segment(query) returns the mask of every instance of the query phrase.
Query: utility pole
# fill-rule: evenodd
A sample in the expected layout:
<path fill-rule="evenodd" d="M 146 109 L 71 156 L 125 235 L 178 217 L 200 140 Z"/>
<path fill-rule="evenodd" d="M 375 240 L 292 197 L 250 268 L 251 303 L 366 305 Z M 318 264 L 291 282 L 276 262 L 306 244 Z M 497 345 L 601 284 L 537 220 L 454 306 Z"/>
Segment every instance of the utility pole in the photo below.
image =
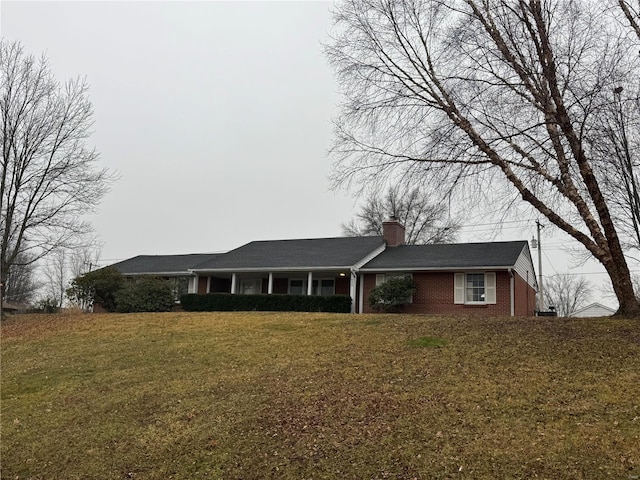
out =
<path fill-rule="evenodd" d="M 543 312 L 544 308 L 544 291 L 543 286 L 542 263 L 542 250 L 541 239 L 540 234 L 541 228 L 544 228 L 538 220 L 536 220 L 537 232 L 537 237 L 538 259 L 539 281 L 539 299 L 538 310 Z"/>

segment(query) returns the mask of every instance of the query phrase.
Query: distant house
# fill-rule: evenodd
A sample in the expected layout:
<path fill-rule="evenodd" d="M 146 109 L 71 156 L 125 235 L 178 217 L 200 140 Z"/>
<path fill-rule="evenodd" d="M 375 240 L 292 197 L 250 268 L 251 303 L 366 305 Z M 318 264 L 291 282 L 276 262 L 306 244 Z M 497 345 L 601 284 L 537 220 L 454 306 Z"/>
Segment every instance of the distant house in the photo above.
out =
<path fill-rule="evenodd" d="M 352 299 L 352 313 L 365 313 L 373 311 L 367 301 L 370 291 L 388 278 L 399 275 L 412 277 L 417 288 L 411 300 L 402 310 L 408 313 L 529 316 L 534 313 L 537 284 L 528 244 L 524 241 L 410 246 L 404 244 L 405 228 L 396 220 L 383 223 L 383 236 L 347 237 L 265 241 L 254 241 L 223 254 L 203 254 L 168 256 L 139 256 L 113 265 L 126 276 L 151 275 L 172 278 L 190 293 L 275 294 L 306 295 L 349 295 Z"/>
<path fill-rule="evenodd" d="M 582 318 L 593 317 L 599 317 L 610 316 L 614 314 L 615 310 L 609 307 L 603 305 L 596 302 L 577 310 L 573 312 L 568 316 L 573 317 Z"/>
<path fill-rule="evenodd" d="M 2 305 L 2 311 L 6 314 L 8 314 L 23 313 L 27 311 L 27 306 L 25 305 L 11 303 L 7 302 L 3 302 Z"/>

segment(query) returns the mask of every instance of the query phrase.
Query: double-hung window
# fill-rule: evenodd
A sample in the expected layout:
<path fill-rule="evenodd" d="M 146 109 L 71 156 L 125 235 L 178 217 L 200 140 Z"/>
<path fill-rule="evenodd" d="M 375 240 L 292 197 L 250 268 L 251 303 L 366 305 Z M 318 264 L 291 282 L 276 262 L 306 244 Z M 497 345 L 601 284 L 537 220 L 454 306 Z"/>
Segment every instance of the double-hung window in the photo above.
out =
<path fill-rule="evenodd" d="M 470 272 L 462 273 L 463 272 L 454 274 L 454 304 L 496 304 L 496 276 L 495 272 Z"/>

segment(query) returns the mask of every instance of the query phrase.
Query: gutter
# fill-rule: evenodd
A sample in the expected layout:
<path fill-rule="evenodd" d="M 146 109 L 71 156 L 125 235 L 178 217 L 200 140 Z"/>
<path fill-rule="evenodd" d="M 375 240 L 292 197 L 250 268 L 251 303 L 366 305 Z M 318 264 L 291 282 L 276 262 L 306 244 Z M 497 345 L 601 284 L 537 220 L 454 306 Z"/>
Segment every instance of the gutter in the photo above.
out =
<path fill-rule="evenodd" d="M 454 272 L 478 270 L 479 271 L 489 271 L 512 270 L 512 267 L 508 265 L 502 265 L 500 266 L 458 266 L 436 267 L 421 267 L 409 266 L 389 268 L 382 267 L 372 268 L 363 268 L 359 271 L 365 273 L 386 272 L 404 272 L 439 271 L 450 271 Z"/>

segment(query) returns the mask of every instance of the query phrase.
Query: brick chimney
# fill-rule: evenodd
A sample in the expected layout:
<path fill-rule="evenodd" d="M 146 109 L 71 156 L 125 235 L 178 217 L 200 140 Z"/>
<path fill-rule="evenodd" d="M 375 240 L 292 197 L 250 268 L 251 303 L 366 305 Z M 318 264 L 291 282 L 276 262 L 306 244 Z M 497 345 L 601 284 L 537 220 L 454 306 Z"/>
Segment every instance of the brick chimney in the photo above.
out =
<path fill-rule="evenodd" d="M 383 228 L 383 237 L 387 244 L 387 246 L 396 246 L 405 244 L 405 227 L 394 217 L 392 217 L 388 220 L 383 222 L 382 226 Z"/>

